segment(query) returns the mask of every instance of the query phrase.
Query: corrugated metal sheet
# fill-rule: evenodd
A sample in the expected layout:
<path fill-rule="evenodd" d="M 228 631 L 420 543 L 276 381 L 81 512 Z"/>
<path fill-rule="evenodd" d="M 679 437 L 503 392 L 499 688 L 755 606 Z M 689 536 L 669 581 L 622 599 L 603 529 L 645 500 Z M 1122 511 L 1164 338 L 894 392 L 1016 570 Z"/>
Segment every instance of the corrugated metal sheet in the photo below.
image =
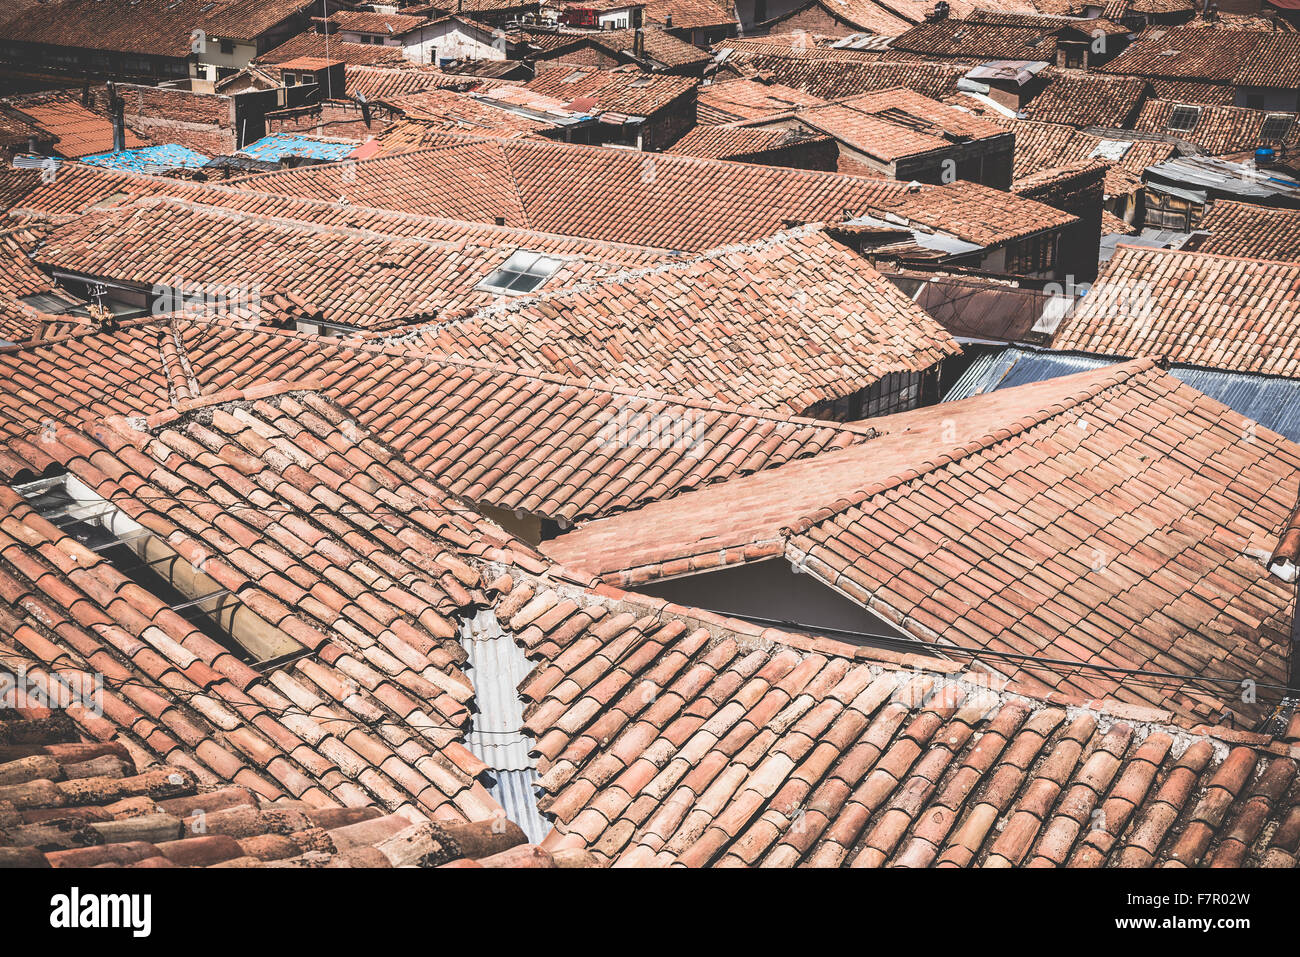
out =
<path fill-rule="evenodd" d="M 1174 366 L 1168 371 L 1176 378 L 1251 420 L 1294 441 L 1300 442 L 1300 380 L 1202 369 L 1184 366 Z M 1030 384 L 1113 364 L 1120 360 L 1077 353 L 1057 352 L 1013 347 L 984 349 L 943 398 L 945 403 L 1001 389 Z"/>
<path fill-rule="evenodd" d="M 1116 360 L 1078 354 L 1033 350 L 1013 346 L 986 350 L 971 365 L 944 397 L 943 401 L 953 401 L 1005 388 L 1028 384 L 1113 364 Z"/>
<path fill-rule="evenodd" d="M 257 160 L 277 163 L 285 157 L 298 157 L 328 161 L 340 160 L 352 153 L 359 145 L 355 142 L 333 142 L 293 133 L 273 133 L 245 146 L 239 153 Z"/>
<path fill-rule="evenodd" d="M 468 655 L 469 675 L 474 685 L 476 710 L 467 737 L 467 747 L 493 769 L 495 782 L 489 789 L 505 810 L 508 818 L 519 824 L 533 843 L 541 842 L 552 826 L 540 813 L 533 785 L 537 779 L 535 760 L 529 753 L 535 743 L 523 729 L 523 705 L 516 689 L 532 670 L 532 666 L 512 636 L 501 628 L 492 609 L 486 609 L 462 621 L 460 640 Z"/>
<path fill-rule="evenodd" d="M 1300 380 L 1225 372 L 1185 367 L 1174 367 L 1170 371 L 1176 378 L 1220 402 L 1249 419 L 1296 442 L 1300 442 Z"/>
<path fill-rule="evenodd" d="M 82 158 L 81 162 L 92 165 L 113 169 L 144 173 L 153 173 L 182 168 L 196 169 L 205 166 L 210 158 L 178 144 L 163 144 L 144 148 L 99 154 Z"/>

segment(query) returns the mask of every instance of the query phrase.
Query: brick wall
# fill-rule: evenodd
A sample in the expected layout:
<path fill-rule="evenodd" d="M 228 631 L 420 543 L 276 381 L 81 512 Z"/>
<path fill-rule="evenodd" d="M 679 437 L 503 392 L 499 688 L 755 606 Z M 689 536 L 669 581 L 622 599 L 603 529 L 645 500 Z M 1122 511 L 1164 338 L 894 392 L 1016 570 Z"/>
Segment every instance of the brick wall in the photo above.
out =
<path fill-rule="evenodd" d="M 118 91 L 124 102 L 124 118 L 127 126 L 143 137 L 157 144 L 177 143 L 208 156 L 228 154 L 237 150 L 234 100 L 228 96 L 171 89 L 131 85 L 119 85 Z M 107 89 L 99 88 L 93 92 L 99 110 L 106 112 Z"/>
<path fill-rule="evenodd" d="M 835 37 L 844 37 L 859 31 L 855 30 L 836 20 L 820 7 L 813 7 L 795 14 L 773 26 L 773 30 L 782 34 L 795 32 L 802 30 L 810 34 Z"/>

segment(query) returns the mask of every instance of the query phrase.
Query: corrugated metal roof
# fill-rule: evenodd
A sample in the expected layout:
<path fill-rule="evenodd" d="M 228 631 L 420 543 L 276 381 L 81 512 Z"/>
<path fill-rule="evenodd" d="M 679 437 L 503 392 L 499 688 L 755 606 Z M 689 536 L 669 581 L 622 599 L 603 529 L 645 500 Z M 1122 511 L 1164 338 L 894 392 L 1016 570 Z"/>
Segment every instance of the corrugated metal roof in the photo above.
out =
<path fill-rule="evenodd" d="M 1169 370 L 1171 375 L 1251 420 L 1294 441 L 1300 442 L 1300 380 L 1174 365 Z M 1012 346 L 984 348 L 944 397 L 945 403 L 1001 389 L 1030 384 L 1112 364 L 1121 360 L 1078 353 L 1058 352 Z"/>
<path fill-rule="evenodd" d="M 177 144 L 163 144 L 144 148 L 99 154 L 82 158 L 81 162 L 99 167 L 145 173 L 158 172 L 183 168 L 197 169 L 207 165 L 209 157 Z"/>
<path fill-rule="evenodd" d="M 327 161 L 341 160 L 353 152 L 359 145 L 355 142 L 333 142 L 291 133 L 273 133 L 245 146 L 239 153 L 252 158 L 269 162 L 277 162 L 286 157 L 297 157 Z"/>
<path fill-rule="evenodd" d="M 491 609 L 485 609 L 461 622 L 461 643 L 468 655 L 469 675 L 474 685 L 476 710 L 467 737 L 467 747 L 494 770 L 495 783 L 488 789 L 505 810 L 508 818 L 521 826 L 532 842 L 540 842 L 551 829 L 551 824 L 540 814 L 533 786 L 537 779 L 535 760 L 529 753 L 535 743 L 523 729 L 523 706 L 516 689 L 532 670 L 532 666 L 512 636 L 502 628 Z"/>

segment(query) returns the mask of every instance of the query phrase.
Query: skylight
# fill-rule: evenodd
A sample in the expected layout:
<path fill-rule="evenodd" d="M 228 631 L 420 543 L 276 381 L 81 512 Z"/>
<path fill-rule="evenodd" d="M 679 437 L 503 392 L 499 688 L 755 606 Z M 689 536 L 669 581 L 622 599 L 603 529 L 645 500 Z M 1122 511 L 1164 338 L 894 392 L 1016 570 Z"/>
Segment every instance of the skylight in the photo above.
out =
<path fill-rule="evenodd" d="M 518 294 L 530 293 L 537 289 L 559 269 L 562 264 L 560 260 L 527 250 L 517 250 L 502 265 L 474 287 L 481 291 Z"/>
<path fill-rule="evenodd" d="M 1171 112 L 1167 125 L 1167 129 L 1175 131 L 1186 132 L 1193 130 L 1196 126 L 1199 119 L 1201 108 L 1197 106 L 1177 105 Z"/>
<path fill-rule="evenodd" d="M 1281 140 L 1290 132 L 1295 120 L 1291 115 L 1274 113 L 1268 115 L 1263 124 L 1261 131 L 1261 138 L 1265 140 Z"/>
<path fill-rule="evenodd" d="M 175 611 L 185 621 L 250 665 L 270 665 L 305 652 L 306 648 L 271 623 L 254 613 L 237 595 L 178 555 L 165 538 L 142 526 L 73 475 L 33 482 L 18 489 L 40 516 L 111 564 L 115 570 Z"/>

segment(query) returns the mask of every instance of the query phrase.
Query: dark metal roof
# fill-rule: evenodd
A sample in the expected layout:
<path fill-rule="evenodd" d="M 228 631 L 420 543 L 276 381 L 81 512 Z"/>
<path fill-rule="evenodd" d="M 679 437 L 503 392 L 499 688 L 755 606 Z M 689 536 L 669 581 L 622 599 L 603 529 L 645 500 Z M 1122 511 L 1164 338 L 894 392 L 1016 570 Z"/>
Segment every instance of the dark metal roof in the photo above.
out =
<path fill-rule="evenodd" d="M 1300 380 L 1174 365 L 1168 370 L 1174 377 L 1227 406 L 1243 416 L 1294 441 L 1300 441 Z M 943 402 L 952 401 L 1001 389 L 1029 384 L 1113 364 L 1119 360 L 1090 354 L 1041 350 L 1016 346 L 1000 347 L 979 347 L 977 357 L 944 397 Z"/>

